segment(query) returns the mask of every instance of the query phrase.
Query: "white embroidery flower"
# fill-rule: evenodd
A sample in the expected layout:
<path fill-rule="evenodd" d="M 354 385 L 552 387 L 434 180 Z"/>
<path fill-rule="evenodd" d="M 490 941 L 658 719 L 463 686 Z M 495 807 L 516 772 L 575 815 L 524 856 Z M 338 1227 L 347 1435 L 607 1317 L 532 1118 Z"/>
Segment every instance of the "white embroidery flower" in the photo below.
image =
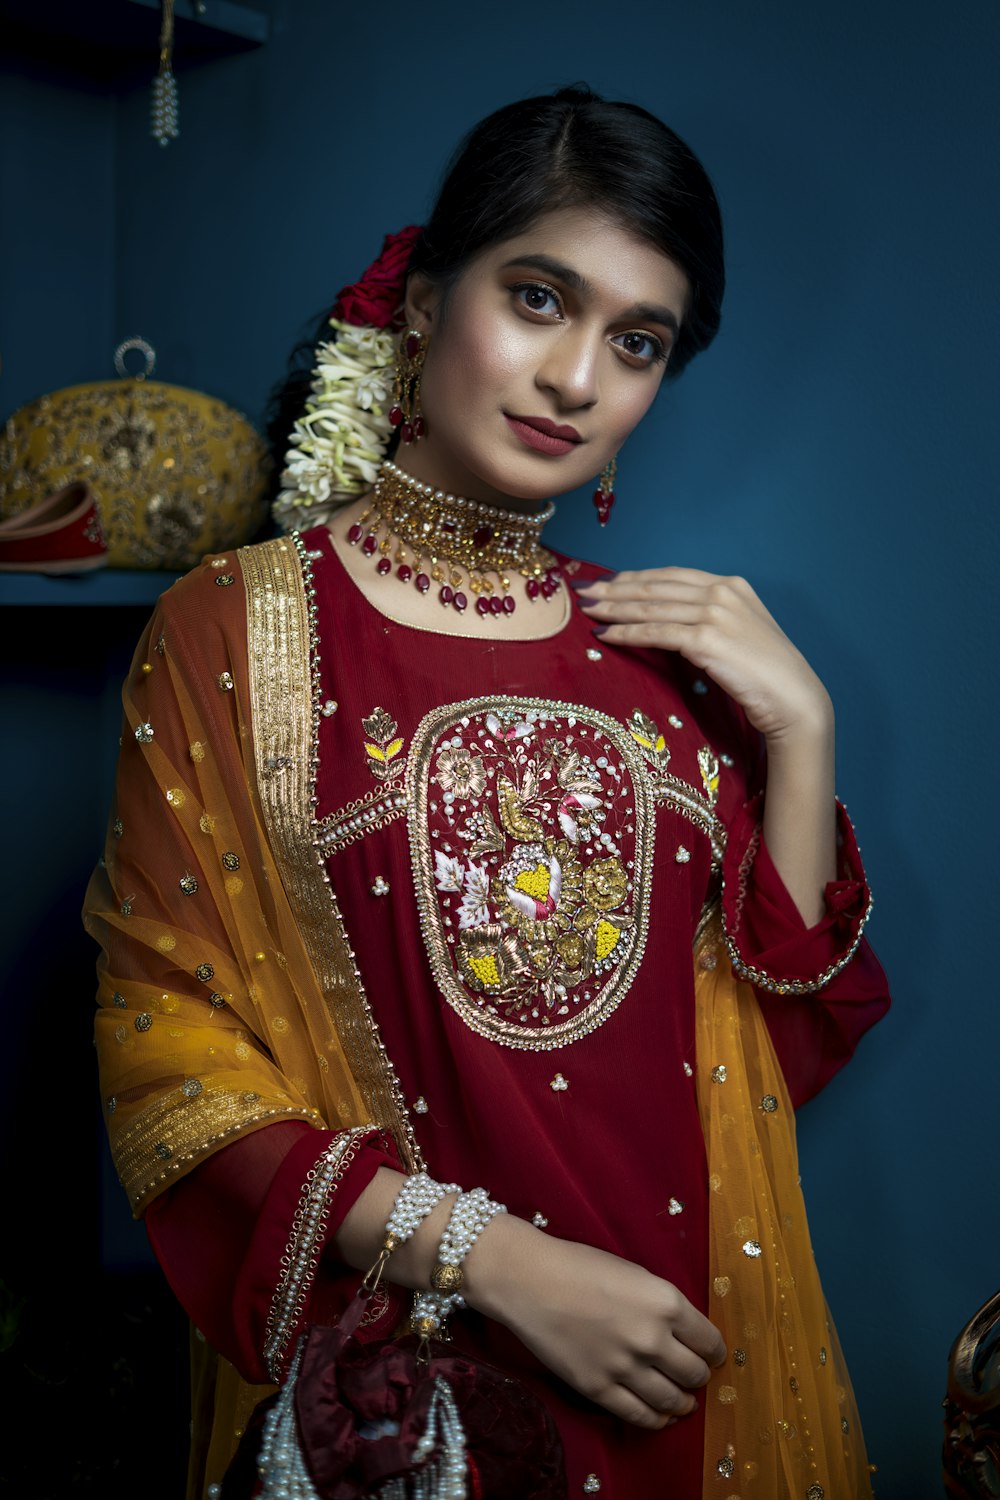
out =
<path fill-rule="evenodd" d="M 437 888 L 442 891 L 449 892 L 461 892 L 465 881 L 465 868 L 460 860 L 437 849 L 435 853 L 435 877 Z"/>
<path fill-rule="evenodd" d="M 488 901 L 490 882 L 488 869 L 485 864 L 478 866 L 471 864 L 465 878 L 465 892 L 459 910 L 459 929 L 468 929 L 490 922 L 490 914 Z"/>

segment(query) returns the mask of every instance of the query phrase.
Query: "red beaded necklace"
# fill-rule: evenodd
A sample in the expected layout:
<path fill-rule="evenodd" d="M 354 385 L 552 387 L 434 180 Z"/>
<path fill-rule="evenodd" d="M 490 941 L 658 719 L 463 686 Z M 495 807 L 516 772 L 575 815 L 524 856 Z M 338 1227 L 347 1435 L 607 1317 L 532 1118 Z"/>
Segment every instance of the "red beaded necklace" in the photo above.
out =
<path fill-rule="evenodd" d="M 556 512 L 553 501 L 532 516 L 496 508 L 439 490 L 416 480 L 387 459 L 379 470 L 370 504 L 346 534 L 348 542 L 376 560 L 376 571 L 383 576 L 395 569 L 397 579 L 425 594 L 435 582 L 441 604 L 463 612 L 469 605 L 467 590 L 476 596 L 475 609 L 482 617 L 513 614 L 517 604 L 510 590 L 512 573 L 525 577 L 525 596 L 532 601 L 551 599 L 563 582 L 555 556 L 540 544 L 540 531 Z"/>

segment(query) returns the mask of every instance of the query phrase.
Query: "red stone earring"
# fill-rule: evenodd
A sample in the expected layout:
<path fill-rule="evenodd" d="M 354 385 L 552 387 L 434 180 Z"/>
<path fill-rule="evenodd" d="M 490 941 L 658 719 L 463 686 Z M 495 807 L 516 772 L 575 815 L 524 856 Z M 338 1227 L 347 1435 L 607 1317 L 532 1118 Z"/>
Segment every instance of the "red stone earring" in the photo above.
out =
<path fill-rule="evenodd" d="M 606 527 L 615 501 L 614 485 L 617 465 L 617 459 L 613 457 L 604 468 L 600 476 L 598 489 L 594 492 L 593 501 L 597 514 L 597 518 L 601 527 Z"/>
<path fill-rule="evenodd" d="M 427 339 L 416 329 L 408 329 L 403 333 L 397 356 L 393 393 L 393 402 L 388 415 L 389 424 L 399 431 L 402 441 L 408 444 L 426 435 L 426 423 L 420 408 L 420 386 L 422 370 L 427 350 Z"/>

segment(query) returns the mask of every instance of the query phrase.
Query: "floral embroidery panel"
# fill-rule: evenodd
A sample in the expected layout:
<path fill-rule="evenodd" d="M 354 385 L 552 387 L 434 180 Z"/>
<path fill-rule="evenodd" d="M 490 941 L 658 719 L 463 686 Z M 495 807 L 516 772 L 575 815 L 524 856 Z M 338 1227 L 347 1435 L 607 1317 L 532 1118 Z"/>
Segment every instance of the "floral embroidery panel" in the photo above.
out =
<path fill-rule="evenodd" d="M 407 812 L 414 880 L 424 940 L 438 987 L 459 1016 L 479 1034 L 515 1048 L 546 1050 L 569 1044 L 601 1025 L 622 1001 L 641 960 L 647 936 L 654 834 L 651 793 L 642 760 L 628 732 L 612 718 L 585 707 L 540 699 L 480 698 L 439 708 L 424 717 L 413 738 L 407 769 Z"/>

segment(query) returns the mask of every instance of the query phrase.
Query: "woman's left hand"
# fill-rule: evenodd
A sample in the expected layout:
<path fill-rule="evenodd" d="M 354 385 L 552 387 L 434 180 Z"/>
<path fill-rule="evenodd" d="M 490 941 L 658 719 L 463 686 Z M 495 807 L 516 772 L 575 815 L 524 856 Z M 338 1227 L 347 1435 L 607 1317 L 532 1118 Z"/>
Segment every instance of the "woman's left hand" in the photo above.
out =
<path fill-rule="evenodd" d="M 804 735 L 831 732 L 833 720 L 832 706 L 824 685 L 743 578 L 721 576 L 693 568 L 667 567 L 620 572 L 609 579 L 575 586 L 580 607 L 601 628 L 602 644 L 674 650 L 707 675 L 743 708 L 750 723 L 772 744 Z"/>

